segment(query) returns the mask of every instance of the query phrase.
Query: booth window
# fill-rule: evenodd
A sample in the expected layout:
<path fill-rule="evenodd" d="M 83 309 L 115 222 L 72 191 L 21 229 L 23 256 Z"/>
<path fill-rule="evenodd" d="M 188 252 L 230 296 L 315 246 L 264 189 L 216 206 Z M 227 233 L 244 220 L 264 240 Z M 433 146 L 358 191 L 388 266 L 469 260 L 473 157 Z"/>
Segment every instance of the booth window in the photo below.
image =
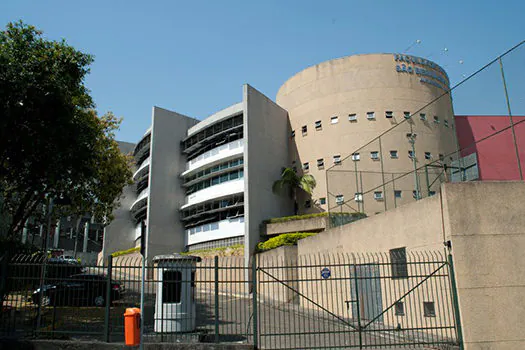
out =
<path fill-rule="evenodd" d="M 181 271 L 164 271 L 163 275 L 163 279 L 162 302 L 165 303 L 181 303 L 181 295 L 182 275 Z"/>

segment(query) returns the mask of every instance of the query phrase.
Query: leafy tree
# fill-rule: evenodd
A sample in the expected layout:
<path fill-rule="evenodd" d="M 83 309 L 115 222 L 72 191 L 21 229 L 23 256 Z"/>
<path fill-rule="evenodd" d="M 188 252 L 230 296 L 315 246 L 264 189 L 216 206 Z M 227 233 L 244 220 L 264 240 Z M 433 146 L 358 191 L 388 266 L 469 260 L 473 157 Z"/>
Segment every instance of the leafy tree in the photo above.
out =
<path fill-rule="evenodd" d="M 128 158 L 121 153 L 114 138 L 121 121 L 110 113 L 99 118 L 94 110 L 95 105 L 84 82 L 94 57 L 74 49 L 64 41 L 51 41 L 43 38 L 43 33 L 32 26 L 18 22 L 8 24 L 5 30 L 0 32 L 0 192 L 2 210 L 7 218 L 7 236 L 12 238 L 22 230 L 25 221 L 30 217 L 37 218 L 43 214 L 42 209 L 50 198 L 68 198 L 70 204 L 59 206 L 56 215 L 93 213 L 99 219 L 110 220 L 112 211 L 118 203 L 123 187 L 131 182 L 131 172 Z"/>
<path fill-rule="evenodd" d="M 281 174 L 281 178 L 274 182 L 272 189 L 274 193 L 279 194 L 287 193 L 294 201 L 294 213 L 296 216 L 298 212 L 297 193 L 299 191 L 303 191 L 310 195 L 312 194 L 313 190 L 316 186 L 316 181 L 314 177 L 309 174 L 305 174 L 300 176 L 291 168 L 284 168 Z"/>

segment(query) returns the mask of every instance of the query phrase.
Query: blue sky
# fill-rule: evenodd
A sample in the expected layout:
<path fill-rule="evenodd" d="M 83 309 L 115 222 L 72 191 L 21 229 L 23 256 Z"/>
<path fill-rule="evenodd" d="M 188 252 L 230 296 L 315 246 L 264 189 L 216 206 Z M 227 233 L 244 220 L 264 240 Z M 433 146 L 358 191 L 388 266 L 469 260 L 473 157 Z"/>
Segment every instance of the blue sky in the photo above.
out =
<path fill-rule="evenodd" d="M 109 110 L 125 118 L 117 139 L 136 143 L 151 123 L 151 107 L 155 105 L 201 119 L 242 99 L 242 84 L 249 83 L 273 100 L 282 83 L 303 68 L 329 59 L 358 53 L 401 52 L 412 46 L 408 53 L 432 59 L 448 71 L 452 84 L 457 82 L 525 38 L 525 3 L 521 0 L 493 1 L 339 1 L 275 0 L 253 1 L 213 0 L 161 1 L 101 0 L 83 1 L 1 0 L 0 5 L 0 25 L 21 19 L 42 29 L 50 40 L 64 38 L 72 45 L 96 57 L 86 84 L 91 90 L 100 114 Z M 473 87 L 458 92 L 455 100 L 457 113 L 504 113 L 500 86 L 495 87 L 500 75 L 496 66 L 481 77 L 468 83 Z M 523 46 L 508 62 L 511 95 L 515 94 L 516 105 L 523 106 L 525 50 Z M 479 97 L 493 91 L 498 101 Z M 421 40 L 420 44 L 411 45 L 417 40 Z"/>

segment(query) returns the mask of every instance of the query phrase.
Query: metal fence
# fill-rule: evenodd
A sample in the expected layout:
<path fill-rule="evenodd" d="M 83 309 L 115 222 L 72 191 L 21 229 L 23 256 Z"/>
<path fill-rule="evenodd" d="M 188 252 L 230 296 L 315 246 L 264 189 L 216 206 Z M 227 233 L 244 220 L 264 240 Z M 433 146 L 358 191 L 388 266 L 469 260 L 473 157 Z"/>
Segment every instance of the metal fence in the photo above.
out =
<path fill-rule="evenodd" d="M 245 266 L 243 257 L 205 259 L 190 266 L 184 262 L 174 262 L 168 267 L 157 265 L 147 266 L 143 313 L 144 321 L 144 342 L 228 342 L 247 343 L 262 349 L 298 349 L 391 347 L 455 346 L 460 343 L 461 335 L 458 326 L 451 261 L 438 252 L 407 253 L 402 250 L 383 254 L 340 254 L 309 256 L 272 257 L 261 255 L 252 260 L 251 266 Z M 2 264 L 2 290 L 3 300 L 0 321 L 1 336 L 76 339 L 122 342 L 124 338 L 124 313 L 126 308 L 140 306 L 141 256 L 119 257 L 96 266 L 81 266 L 70 264 L 52 264 L 41 258 L 18 256 Z M 189 301 L 189 307 L 179 307 Z"/>

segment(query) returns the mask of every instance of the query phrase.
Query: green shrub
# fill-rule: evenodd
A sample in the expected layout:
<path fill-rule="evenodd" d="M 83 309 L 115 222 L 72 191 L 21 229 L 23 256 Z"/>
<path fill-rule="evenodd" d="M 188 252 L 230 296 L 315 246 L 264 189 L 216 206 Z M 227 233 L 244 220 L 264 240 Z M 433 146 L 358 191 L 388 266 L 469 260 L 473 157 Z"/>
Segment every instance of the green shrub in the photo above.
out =
<path fill-rule="evenodd" d="M 239 250 L 244 250 L 244 245 L 242 244 L 238 244 L 230 246 L 202 249 L 195 250 L 188 252 L 182 252 L 179 254 L 184 255 L 197 255 L 212 256 L 217 255 L 221 256 L 226 250 L 232 250 L 230 251 Z"/>
<path fill-rule="evenodd" d="M 287 245 L 289 246 L 296 245 L 298 240 L 302 239 L 307 237 L 316 235 L 316 233 L 308 233 L 299 232 L 295 233 L 288 233 L 279 235 L 268 240 L 267 241 L 258 243 L 257 248 L 258 251 L 265 251 Z"/>
<path fill-rule="evenodd" d="M 354 218 L 361 218 L 366 217 L 366 214 L 358 212 L 349 213 L 347 212 L 334 212 L 330 213 L 326 212 L 320 212 L 322 213 L 317 213 L 300 215 L 296 215 L 276 218 L 274 218 L 264 221 L 264 223 L 278 223 L 292 221 L 296 220 L 300 220 L 319 217 L 328 217 L 329 215 L 333 217 L 336 216 L 350 216 Z"/>
<path fill-rule="evenodd" d="M 111 257 L 116 257 L 129 254 L 130 254 L 141 251 L 140 250 L 140 247 L 137 247 L 133 248 L 125 250 L 113 252 L 111 255 L 113 256 Z"/>

